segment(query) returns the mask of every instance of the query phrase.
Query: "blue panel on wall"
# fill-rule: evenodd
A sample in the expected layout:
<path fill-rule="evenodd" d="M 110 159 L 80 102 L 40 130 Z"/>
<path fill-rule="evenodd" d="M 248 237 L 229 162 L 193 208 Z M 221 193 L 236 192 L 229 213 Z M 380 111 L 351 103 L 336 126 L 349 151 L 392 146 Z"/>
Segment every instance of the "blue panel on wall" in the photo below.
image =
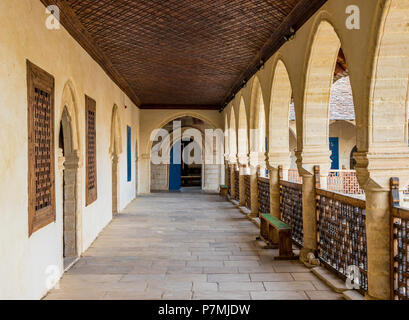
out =
<path fill-rule="evenodd" d="M 170 152 L 170 158 L 169 179 L 169 190 L 172 191 L 177 191 L 181 189 L 181 160 L 180 162 L 181 154 L 181 143 L 180 141 L 174 145 Z"/>
<path fill-rule="evenodd" d="M 332 154 L 330 158 L 332 162 L 331 167 L 332 170 L 339 170 L 339 138 L 337 137 L 333 137 L 329 138 L 330 151 L 332 151 Z"/>
<path fill-rule="evenodd" d="M 127 127 L 127 180 L 129 183 L 132 179 L 132 158 L 131 141 L 131 129 L 128 125 Z"/>

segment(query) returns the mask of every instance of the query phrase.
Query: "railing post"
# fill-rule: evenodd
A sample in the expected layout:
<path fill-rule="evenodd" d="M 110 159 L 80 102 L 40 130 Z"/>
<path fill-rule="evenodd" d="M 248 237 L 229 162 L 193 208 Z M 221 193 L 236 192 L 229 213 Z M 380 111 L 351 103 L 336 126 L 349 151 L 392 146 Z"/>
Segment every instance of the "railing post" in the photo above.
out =
<path fill-rule="evenodd" d="M 399 178 L 391 178 L 390 183 L 390 211 L 391 209 L 390 216 L 390 288 L 391 300 L 395 300 L 395 269 L 397 266 L 395 259 L 395 253 L 397 250 L 397 234 L 395 233 L 394 222 L 393 208 L 400 205 L 399 192 Z"/>
<path fill-rule="evenodd" d="M 258 177 L 258 167 L 257 167 L 250 165 L 250 212 L 251 210 L 250 216 L 253 217 L 257 217 L 259 216 L 258 207 L 258 185 L 257 181 Z"/>

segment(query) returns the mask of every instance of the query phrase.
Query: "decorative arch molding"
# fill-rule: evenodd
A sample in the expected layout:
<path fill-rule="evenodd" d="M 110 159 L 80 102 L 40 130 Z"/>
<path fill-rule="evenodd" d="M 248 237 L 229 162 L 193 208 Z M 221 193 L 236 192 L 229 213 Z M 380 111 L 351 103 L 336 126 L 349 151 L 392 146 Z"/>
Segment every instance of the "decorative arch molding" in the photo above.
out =
<path fill-rule="evenodd" d="M 74 84 L 72 80 L 67 80 L 67 82 L 65 83 L 62 95 L 62 99 L 59 117 L 59 127 L 63 118 L 63 114 L 66 109 L 70 122 L 72 133 L 72 150 L 76 152 L 79 159 L 79 165 L 82 166 L 81 149 L 81 141 L 79 132 L 79 124 L 78 117 L 79 119 L 78 110 L 78 102 L 76 90 Z"/>
<path fill-rule="evenodd" d="M 272 82 L 270 103 L 269 112 L 268 130 L 269 142 L 269 164 L 276 167 L 282 165 L 286 167 L 290 166 L 290 142 L 288 132 L 290 130 L 289 121 L 289 115 L 292 92 L 292 86 L 286 65 L 280 58 L 277 58 L 273 66 Z"/>
<path fill-rule="evenodd" d="M 297 157 L 300 165 L 299 170 L 303 173 L 303 167 L 311 174 L 313 169 L 313 165 L 321 165 L 322 176 L 326 174 L 330 167 L 329 134 L 329 115 L 330 99 L 335 67 L 339 51 L 341 47 L 341 41 L 331 23 L 321 17 L 321 19 L 316 19 L 317 23 L 312 30 L 312 40 L 308 48 L 309 55 L 306 61 L 305 70 L 304 91 L 302 101 L 301 119 L 297 118 L 297 140 L 298 148 Z"/>
<path fill-rule="evenodd" d="M 60 189 L 62 192 L 62 210 L 63 220 L 66 215 L 71 217 L 71 224 L 69 227 L 63 223 L 64 240 L 74 242 L 70 248 L 64 243 L 64 252 L 68 258 L 79 256 L 83 250 L 82 239 L 83 241 L 82 230 L 82 169 L 83 164 L 81 140 L 81 136 L 79 127 L 78 98 L 74 83 L 70 78 L 65 84 L 63 89 L 58 121 L 58 133 L 62 129 L 65 144 L 70 154 L 63 155 L 62 149 L 59 149 L 59 170 L 61 182 Z M 70 181 L 72 181 L 72 185 L 68 187 L 68 189 L 64 191 L 66 184 L 64 183 L 65 175 L 69 176 Z M 68 228 L 70 231 L 70 239 L 66 238 Z M 69 205 L 65 205 L 65 201 L 69 201 Z"/>
<path fill-rule="evenodd" d="M 162 128 L 167 124 L 179 118 L 186 117 L 191 117 L 196 118 L 203 121 L 209 125 L 214 129 L 218 128 L 220 126 L 218 126 L 211 120 L 205 116 L 202 115 L 193 111 L 182 111 L 180 112 L 176 112 L 176 113 L 155 125 L 154 124 L 153 129 L 150 130 L 149 138 L 151 136 L 153 131 Z M 145 154 L 149 157 L 151 149 L 152 149 L 153 141 L 149 141 L 146 146 Z"/>
<path fill-rule="evenodd" d="M 237 138 L 238 142 L 238 147 L 237 151 L 238 155 L 238 160 L 240 164 L 247 165 L 248 163 L 249 143 L 248 134 L 249 130 L 248 129 L 249 127 L 246 106 L 243 97 L 240 97 L 238 108 L 238 122 L 237 126 L 238 130 Z"/>
<path fill-rule="evenodd" d="M 229 162 L 232 163 L 236 163 L 237 161 L 237 135 L 236 120 L 235 111 L 233 107 L 230 108 L 230 115 L 229 136 Z"/>
<path fill-rule="evenodd" d="M 114 104 L 112 112 L 111 121 L 111 126 L 110 145 L 109 152 L 111 156 L 115 155 L 118 156 L 123 153 L 122 152 L 122 144 L 121 121 L 118 108 L 116 104 Z"/>
<path fill-rule="evenodd" d="M 409 79 L 409 45 L 409 28 L 408 24 L 402 22 L 402 17 L 409 15 L 409 0 L 389 0 L 386 1 L 382 17 L 380 29 L 378 35 L 372 71 L 372 82 L 370 87 L 368 116 L 369 116 L 368 150 L 374 145 L 391 146 L 390 142 L 401 147 L 407 147 L 408 129 L 408 107 Z M 388 121 L 385 121 L 385 112 L 388 113 Z"/>
<path fill-rule="evenodd" d="M 249 147 L 250 153 L 253 157 L 256 162 L 262 162 L 262 158 L 264 157 L 265 147 L 264 148 L 265 142 L 264 140 L 267 135 L 266 120 L 266 111 L 265 100 L 263 94 L 262 88 L 258 76 L 255 76 L 252 85 L 251 95 L 250 118 Z"/>

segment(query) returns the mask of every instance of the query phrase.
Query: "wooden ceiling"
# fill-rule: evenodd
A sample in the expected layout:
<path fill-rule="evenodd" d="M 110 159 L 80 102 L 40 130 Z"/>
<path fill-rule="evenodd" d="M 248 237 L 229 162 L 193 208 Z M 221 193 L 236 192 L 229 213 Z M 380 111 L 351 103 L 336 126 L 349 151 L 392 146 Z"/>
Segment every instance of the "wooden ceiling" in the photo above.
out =
<path fill-rule="evenodd" d="M 327 0 L 142 0 L 41 0 L 44 5 L 56 5 L 60 8 L 62 24 L 80 44 L 104 69 L 107 73 L 138 106 L 152 109 L 171 108 L 218 109 L 224 106 L 242 86 L 244 82 L 251 78 L 266 60 L 279 49 L 289 36 L 291 27 L 298 30 Z"/>

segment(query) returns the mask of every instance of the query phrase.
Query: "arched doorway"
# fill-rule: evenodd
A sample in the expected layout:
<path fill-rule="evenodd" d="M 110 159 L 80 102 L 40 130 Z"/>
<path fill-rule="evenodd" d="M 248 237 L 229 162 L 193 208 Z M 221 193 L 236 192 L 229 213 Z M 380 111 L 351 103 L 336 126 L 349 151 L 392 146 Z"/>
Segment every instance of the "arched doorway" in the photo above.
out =
<path fill-rule="evenodd" d="M 209 124 L 203 120 L 190 116 L 183 116 L 168 123 L 161 128 L 152 133 L 151 164 L 151 191 L 177 191 L 184 187 L 188 188 L 181 191 L 186 191 L 193 190 L 188 187 L 199 189 L 208 192 L 217 192 L 221 181 L 221 177 L 220 173 L 223 169 L 223 130 L 216 130 Z M 192 161 L 185 162 L 181 160 L 191 159 Z"/>
<path fill-rule="evenodd" d="M 70 115 L 66 107 L 64 107 L 60 124 L 59 141 L 59 146 L 63 153 L 63 157 L 65 158 L 63 172 L 63 258 L 64 268 L 68 267 L 75 261 L 78 256 L 77 241 L 77 175 L 79 160 L 77 153 L 73 147 L 73 133 Z"/>

